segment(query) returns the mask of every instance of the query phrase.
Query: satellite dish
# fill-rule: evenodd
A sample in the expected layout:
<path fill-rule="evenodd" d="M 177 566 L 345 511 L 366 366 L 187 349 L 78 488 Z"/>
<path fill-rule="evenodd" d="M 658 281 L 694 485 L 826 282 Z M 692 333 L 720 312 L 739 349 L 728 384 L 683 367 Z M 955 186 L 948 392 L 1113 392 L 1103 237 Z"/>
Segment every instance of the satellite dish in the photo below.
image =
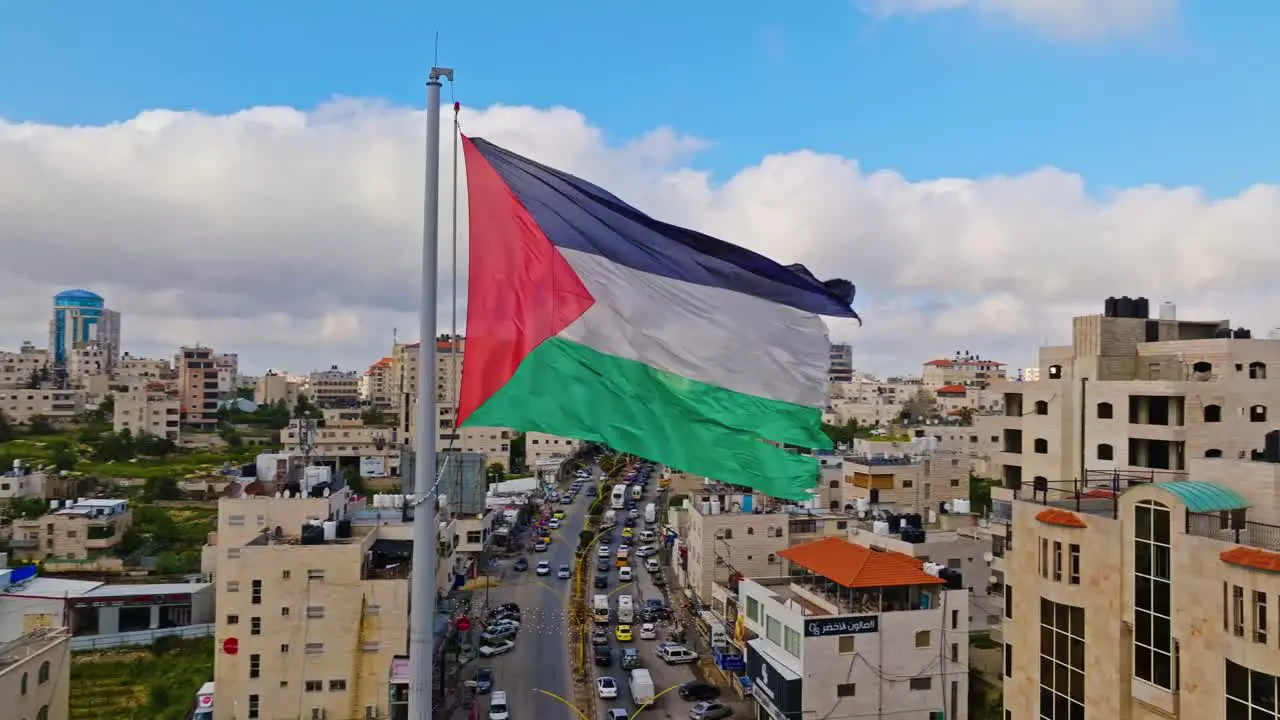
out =
<path fill-rule="evenodd" d="M 330 488 L 326 486 L 323 490 L 323 497 L 327 498 L 330 497 L 331 492 Z"/>
<path fill-rule="evenodd" d="M 992 562 L 994 555 L 990 552 L 985 552 L 983 556 L 985 561 L 988 563 Z"/>

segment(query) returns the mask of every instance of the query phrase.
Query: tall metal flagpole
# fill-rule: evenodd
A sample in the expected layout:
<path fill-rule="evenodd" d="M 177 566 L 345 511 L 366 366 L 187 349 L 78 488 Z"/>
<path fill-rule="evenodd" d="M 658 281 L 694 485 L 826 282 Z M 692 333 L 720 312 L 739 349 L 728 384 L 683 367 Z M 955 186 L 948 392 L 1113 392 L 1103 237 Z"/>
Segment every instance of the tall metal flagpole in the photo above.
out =
<path fill-rule="evenodd" d="M 435 430 L 436 426 L 436 398 L 435 391 L 438 270 L 440 130 L 440 98 L 442 79 L 453 80 L 453 69 L 432 67 L 427 84 L 427 120 L 420 312 L 420 337 L 415 438 L 414 487 L 414 515 L 409 648 L 410 661 L 409 720 L 430 720 L 432 716 L 434 653 L 434 622 L 436 611 L 437 511 Z"/>

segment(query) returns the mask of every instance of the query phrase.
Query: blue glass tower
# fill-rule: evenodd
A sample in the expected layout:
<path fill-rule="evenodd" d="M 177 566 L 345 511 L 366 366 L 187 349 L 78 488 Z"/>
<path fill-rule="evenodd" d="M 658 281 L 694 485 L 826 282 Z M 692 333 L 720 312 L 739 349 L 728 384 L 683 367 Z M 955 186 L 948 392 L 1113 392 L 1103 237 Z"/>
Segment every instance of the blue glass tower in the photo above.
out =
<path fill-rule="evenodd" d="M 105 301 L 100 295 L 84 289 L 73 289 L 58 293 L 54 298 L 49 347 L 54 366 L 65 367 L 69 350 L 78 343 L 85 342 L 95 337 L 95 327 L 102 321 L 105 308 Z"/>

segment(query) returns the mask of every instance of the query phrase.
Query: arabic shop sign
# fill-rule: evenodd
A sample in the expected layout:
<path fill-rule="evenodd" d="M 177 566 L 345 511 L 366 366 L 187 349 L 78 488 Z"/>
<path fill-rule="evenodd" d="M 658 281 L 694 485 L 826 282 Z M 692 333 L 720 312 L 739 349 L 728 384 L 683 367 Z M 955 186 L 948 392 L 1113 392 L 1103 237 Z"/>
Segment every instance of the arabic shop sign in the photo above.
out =
<path fill-rule="evenodd" d="M 806 620 L 804 626 L 804 636 L 810 638 L 834 637 L 839 636 L 874 633 L 878 632 L 878 615 L 865 615 L 863 616 L 852 616 L 832 617 L 819 620 Z"/>

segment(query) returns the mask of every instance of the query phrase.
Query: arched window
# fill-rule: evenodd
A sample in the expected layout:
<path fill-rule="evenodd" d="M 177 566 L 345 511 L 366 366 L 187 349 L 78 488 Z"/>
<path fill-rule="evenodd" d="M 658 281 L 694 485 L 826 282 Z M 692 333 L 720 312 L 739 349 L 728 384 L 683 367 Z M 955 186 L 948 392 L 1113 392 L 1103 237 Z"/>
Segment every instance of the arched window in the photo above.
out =
<path fill-rule="evenodd" d="M 1259 404 L 1259 405 L 1250 406 L 1249 415 L 1250 422 L 1267 422 L 1267 406 Z"/>
<path fill-rule="evenodd" d="M 1048 454 L 1048 443 L 1047 439 L 1041 438 L 1036 438 L 1034 441 L 1034 452 L 1040 454 Z"/>
<path fill-rule="evenodd" d="M 1209 449 L 1205 451 L 1204 456 L 1207 458 L 1221 458 L 1223 454 L 1222 450 L 1218 449 Z"/>
<path fill-rule="evenodd" d="M 1035 401 L 1035 415 L 1048 415 L 1048 401 Z"/>
<path fill-rule="evenodd" d="M 1204 422 L 1209 423 L 1217 423 L 1222 421 L 1222 409 L 1220 405 L 1212 404 L 1204 406 L 1203 411 Z"/>
<path fill-rule="evenodd" d="M 1063 369 L 1061 365 L 1055 365 L 1050 366 L 1048 370 L 1048 379 L 1061 379 L 1063 376 Z"/>
<path fill-rule="evenodd" d="M 1196 374 L 1210 374 L 1213 368 L 1212 364 L 1206 361 L 1200 361 L 1192 364 L 1192 372 Z"/>
<path fill-rule="evenodd" d="M 49 706 L 44 704 L 39 710 L 36 716 L 36 720 L 48 720 L 49 710 Z"/>
<path fill-rule="evenodd" d="M 1114 412 L 1112 404 L 1108 402 L 1099 402 L 1097 405 L 1097 417 L 1100 419 L 1112 419 L 1114 416 Z"/>
<path fill-rule="evenodd" d="M 1047 492 L 1048 486 L 1048 479 L 1043 476 L 1035 476 L 1033 479 L 1033 492 Z"/>
<path fill-rule="evenodd" d="M 48 682 L 50 678 L 50 661 L 44 661 L 38 669 L 38 684 L 44 684 Z"/>
<path fill-rule="evenodd" d="M 1267 379 L 1267 367 L 1265 363 L 1256 361 L 1249 364 L 1248 369 L 1250 379 Z"/>
<path fill-rule="evenodd" d="M 1112 445 L 1106 443 L 1097 445 L 1097 458 L 1101 460 L 1114 460 L 1114 449 Z"/>

